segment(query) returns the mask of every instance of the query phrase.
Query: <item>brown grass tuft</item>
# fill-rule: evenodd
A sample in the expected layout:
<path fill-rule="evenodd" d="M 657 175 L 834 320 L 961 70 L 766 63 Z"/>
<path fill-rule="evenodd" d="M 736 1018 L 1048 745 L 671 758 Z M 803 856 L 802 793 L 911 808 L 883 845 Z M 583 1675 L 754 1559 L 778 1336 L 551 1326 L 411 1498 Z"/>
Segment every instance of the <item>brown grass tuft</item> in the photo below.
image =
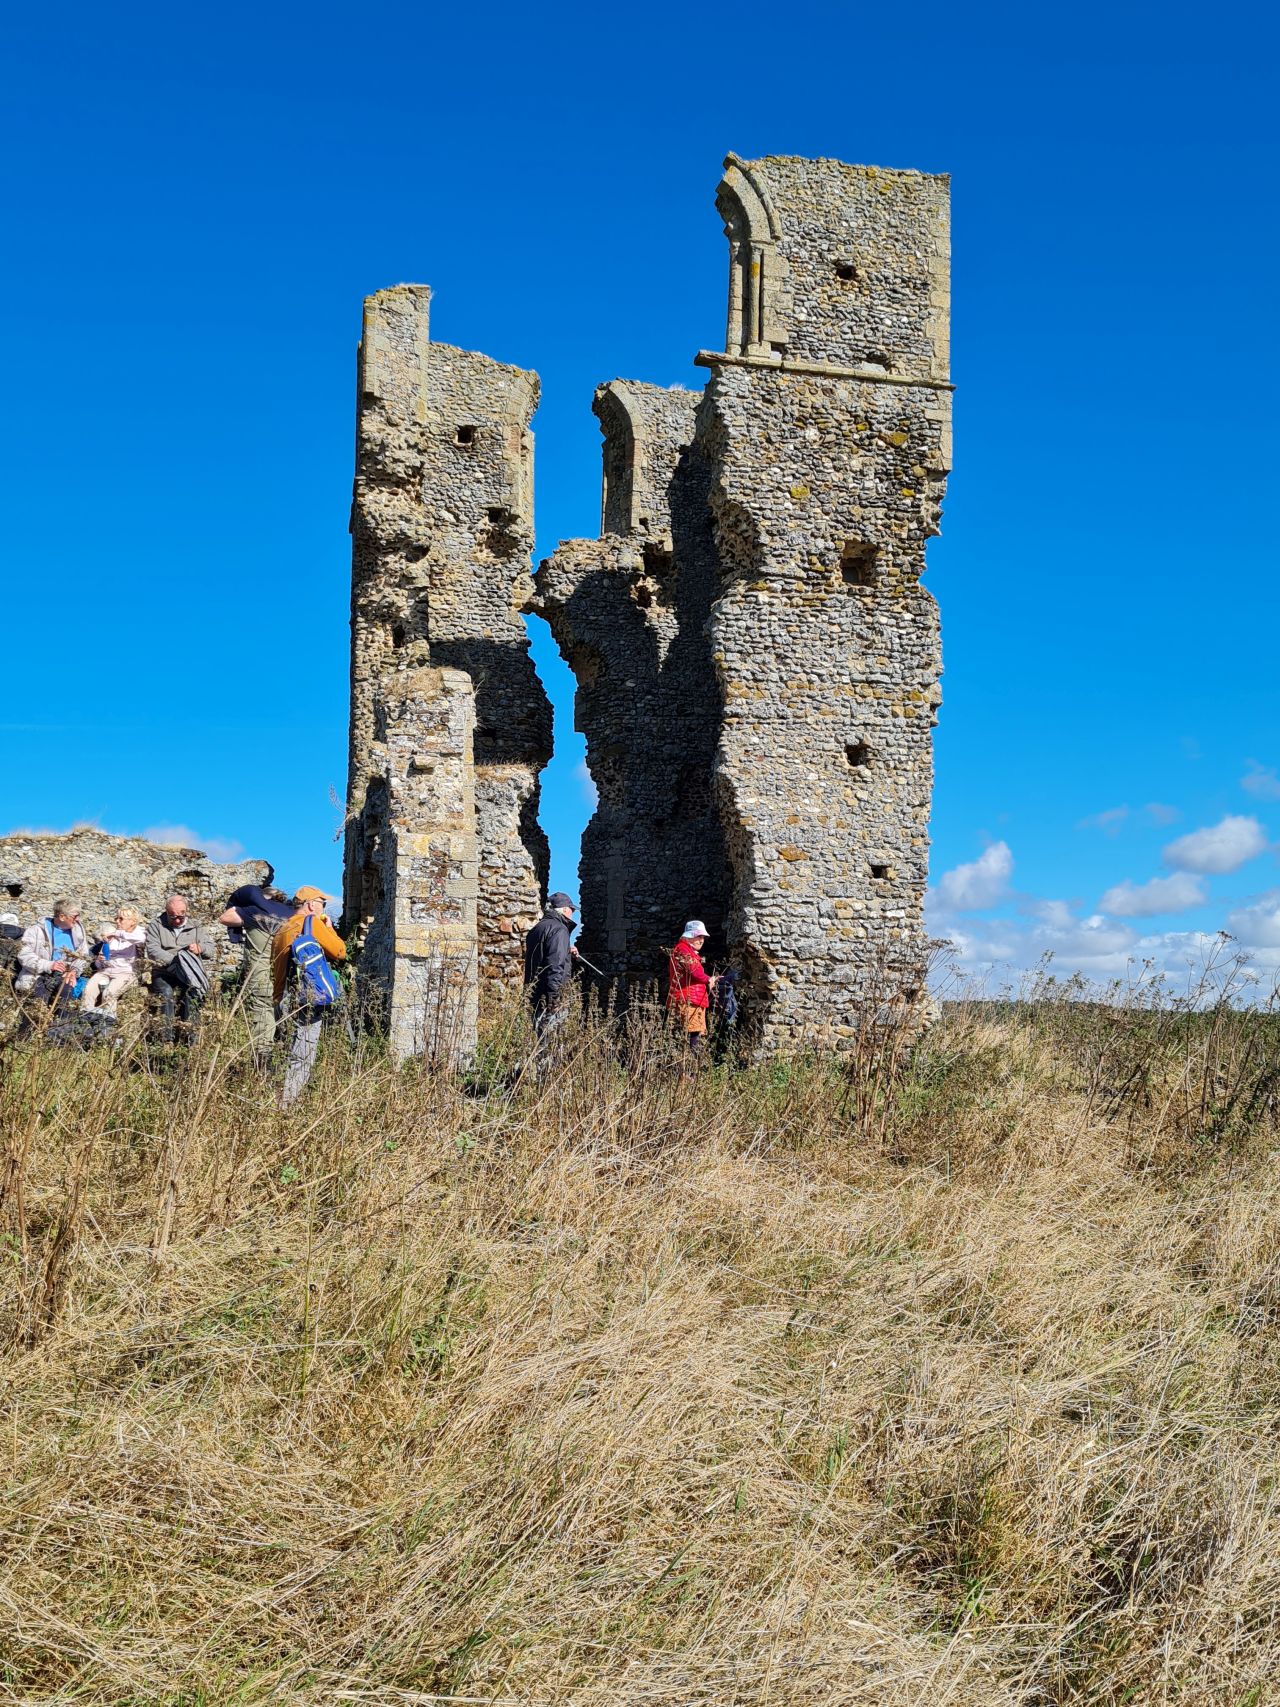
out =
<path fill-rule="evenodd" d="M 331 1038 L 305 1103 L 281 1116 L 245 1064 L 234 1017 L 212 1015 L 199 1049 L 172 1060 L 11 1047 L 0 1061 L 0 1342 L 7 1346 L 0 1452 L 0 1701 L 134 1704 L 524 1702 L 596 1707 L 1153 1703 L 1262 1707 L 1280 1671 L 1276 1441 L 1280 1415 L 1280 1212 L 1273 1019 L 1045 1003 L 952 1009 L 909 1061 L 774 1063 L 680 1079 L 656 1037 L 621 1052 L 600 1032 L 578 1033 L 553 1074 L 519 1073 L 519 1026 L 496 1024 L 473 1085 L 389 1066 L 375 1045 Z"/>

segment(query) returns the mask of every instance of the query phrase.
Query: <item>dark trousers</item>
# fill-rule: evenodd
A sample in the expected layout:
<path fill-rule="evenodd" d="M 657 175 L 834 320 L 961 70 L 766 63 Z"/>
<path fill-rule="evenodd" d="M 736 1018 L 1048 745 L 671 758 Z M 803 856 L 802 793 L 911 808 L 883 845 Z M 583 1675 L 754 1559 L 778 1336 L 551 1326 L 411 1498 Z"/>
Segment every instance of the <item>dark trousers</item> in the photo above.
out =
<path fill-rule="evenodd" d="M 25 1036 L 40 1022 L 36 1010 L 46 1007 L 54 1014 L 73 1007 L 72 986 L 65 984 L 60 973 L 37 974 L 30 989 L 23 997 L 24 1004 L 30 1004 L 20 1023 L 19 1034 Z"/>
<path fill-rule="evenodd" d="M 184 983 L 167 968 L 153 968 L 151 978 L 151 990 L 156 1003 L 159 1022 L 155 1032 L 158 1041 L 167 1044 L 174 1042 L 176 1032 L 180 1041 L 189 1043 L 204 994 Z"/>
<path fill-rule="evenodd" d="M 55 1009 L 60 1006 L 71 1004 L 73 986 L 65 983 L 61 974 L 55 972 L 37 975 L 28 996 Z"/>

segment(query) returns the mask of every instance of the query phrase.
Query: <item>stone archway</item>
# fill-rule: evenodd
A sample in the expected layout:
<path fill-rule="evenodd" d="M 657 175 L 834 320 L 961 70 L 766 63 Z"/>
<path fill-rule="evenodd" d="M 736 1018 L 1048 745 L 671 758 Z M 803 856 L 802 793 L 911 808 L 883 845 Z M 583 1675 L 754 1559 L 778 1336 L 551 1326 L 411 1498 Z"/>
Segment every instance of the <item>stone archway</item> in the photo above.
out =
<path fill-rule="evenodd" d="M 767 191 L 752 173 L 748 165 L 732 153 L 725 159 L 725 173 L 717 189 L 716 202 L 730 244 L 730 265 L 726 353 L 776 360 L 788 344 L 787 313 L 790 305 L 785 286 L 787 265 L 779 252 L 780 224 Z"/>

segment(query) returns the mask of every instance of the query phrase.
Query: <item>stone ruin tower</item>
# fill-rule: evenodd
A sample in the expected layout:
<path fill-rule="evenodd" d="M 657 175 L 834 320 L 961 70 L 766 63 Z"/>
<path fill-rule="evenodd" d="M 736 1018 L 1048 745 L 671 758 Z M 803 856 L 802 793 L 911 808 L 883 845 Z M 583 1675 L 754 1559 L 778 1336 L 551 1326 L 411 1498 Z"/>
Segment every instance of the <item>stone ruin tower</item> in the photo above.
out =
<path fill-rule="evenodd" d="M 537 375 L 429 340 L 429 289 L 402 285 L 367 298 L 358 361 L 357 461 L 352 510 L 352 652 L 348 804 L 344 877 L 344 919 L 358 946 L 364 991 L 382 995 L 396 1052 L 464 1056 L 474 1038 L 478 979 L 519 982 L 523 929 L 538 915 L 549 869 L 547 842 L 537 822 L 538 778 L 551 753 L 551 707 L 532 664 L 521 612 L 532 597 L 532 416 L 539 394 Z"/>
<path fill-rule="evenodd" d="M 711 376 L 702 393 L 617 380 L 596 391 L 605 462 L 600 539 L 564 543 L 529 582 L 532 375 L 426 341 L 426 290 L 383 291 L 366 304 L 355 513 L 351 791 L 346 911 L 366 932 L 364 966 L 397 1007 L 438 986 L 444 945 L 465 977 L 514 978 L 519 934 L 536 912 L 547 863 L 535 816 L 538 771 L 549 753 L 549 713 L 518 620 L 522 608 L 544 615 L 578 680 L 576 716 L 600 799 L 582 851 L 583 952 L 607 973 L 606 999 L 621 1004 L 660 977 L 663 955 L 689 912 L 707 919 L 715 952 L 741 967 L 745 1010 L 763 1044 L 793 1046 L 849 1036 L 860 1004 L 919 995 L 927 957 L 922 915 L 940 662 L 938 609 L 919 582 L 950 465 L 948 181 L 942 177 L 778 156 L 749 162 L 729 155 L 716 200 L 730 244 L 726 349 L 694 358 Z M 473 699 L 476 730 L 471 760 L 467 708 Z"/>

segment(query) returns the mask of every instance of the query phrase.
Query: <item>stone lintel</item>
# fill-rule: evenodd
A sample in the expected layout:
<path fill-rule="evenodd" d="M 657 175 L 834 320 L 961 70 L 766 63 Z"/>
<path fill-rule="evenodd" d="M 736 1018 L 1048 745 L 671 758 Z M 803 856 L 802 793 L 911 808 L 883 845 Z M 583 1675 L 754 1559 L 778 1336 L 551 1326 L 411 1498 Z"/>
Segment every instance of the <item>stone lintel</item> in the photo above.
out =
<path fill-rule="evenodd" d="M 706 350 L 699 350 L 694 358 L 694 365 L 714 369 L 721 366 L 734 366 L 766 370 L 775 373 L 854 380 L 861 382 L 952 392 L 956 389 L 954 383 L 921 376 L 889 374 L 877 368 L 841 366 L 814 361 L 806 362 L 784 359 L 780 356 L 752 355 Z"/>

